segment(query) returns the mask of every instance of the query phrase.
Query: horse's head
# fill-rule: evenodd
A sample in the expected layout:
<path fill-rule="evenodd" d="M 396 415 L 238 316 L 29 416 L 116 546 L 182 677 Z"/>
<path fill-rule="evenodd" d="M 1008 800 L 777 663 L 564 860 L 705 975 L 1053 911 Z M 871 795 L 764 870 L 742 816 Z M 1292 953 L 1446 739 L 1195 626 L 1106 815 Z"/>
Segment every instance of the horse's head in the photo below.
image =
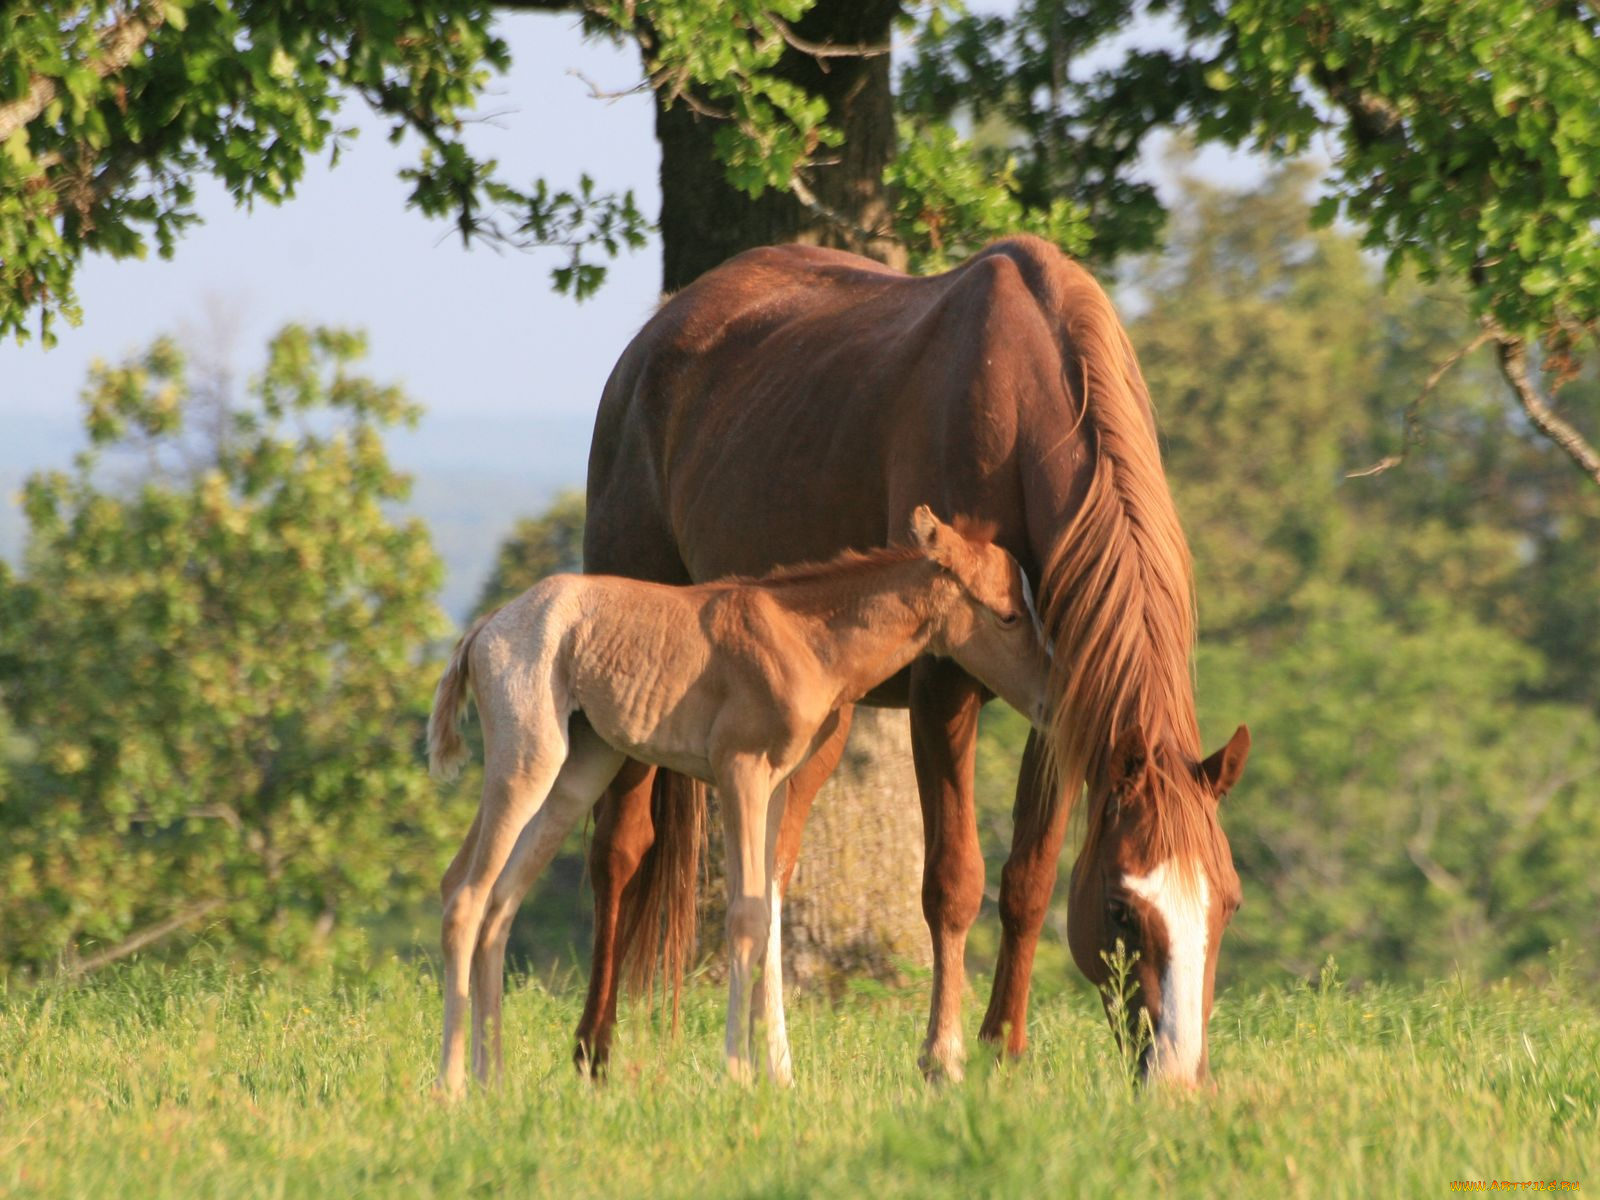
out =
<path fill-rule="evenodd" d="M 925 504 L 913 512 L 910 531 L 913 543 L 959 587 L 951 590 L 951 603 L 942 607 L 931 649 L 951 657 L 1036 726 L 1043 728 L 1049 702 L 1049 650 L 1026 576 L 1015 558 L 992 540 L 994 528 L 957 520 L 954 526 L 941 522 Z"/>
<path fill-rule="evenodd" d="M 1112 1019 L 1119 1020 L 1110 965 L 1120 942 L 1131 965 L 1127 970 L 1119 1036 L 1140 1040 L 1147 1028 L 1151 1039 L 1140 1061 L 1145 1078 L 1193 1086 L 1205 1076 L 1208 1063 L 1206 1031 L 1212 1006 L 1216 964 L 1222 934 L 1241 900 L 1240 884 L 1218 817 L 1219 801 L 1239 779 L 1250 747 L 1249 731 L 1241 725 L 1226 747 L 1197 764 L 1163 746 L 1148 747 L 1143 731 L 1135 726 L 1121 735 L 1091 790 L 1088 831 L 1071 876 L 1068 940 L 1077 965 L 1101 990 Z"/>

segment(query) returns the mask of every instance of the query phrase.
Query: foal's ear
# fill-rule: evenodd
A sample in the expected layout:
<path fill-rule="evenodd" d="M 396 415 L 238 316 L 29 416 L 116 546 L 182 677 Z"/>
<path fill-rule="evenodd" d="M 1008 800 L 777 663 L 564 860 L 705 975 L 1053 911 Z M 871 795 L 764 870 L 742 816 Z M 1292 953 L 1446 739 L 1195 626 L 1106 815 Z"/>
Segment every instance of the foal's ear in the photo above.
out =
<path fill-rule="evenodd" d="M 912 513 L 910 521 L 910 533 L 914 545 L 921 550 L 930 551 L 937 545 L 941 524 L 928 505 L 923 504 L 918 506 Z"/>
<path fill-rule="evenodd" d="M 1251 747 L 1251 738 L 1247 727 L 1241 724 L 1227 744 L 1200 764 L 1199 772 L 1219 798 L 1231 790 L 1241 776 Z"/>

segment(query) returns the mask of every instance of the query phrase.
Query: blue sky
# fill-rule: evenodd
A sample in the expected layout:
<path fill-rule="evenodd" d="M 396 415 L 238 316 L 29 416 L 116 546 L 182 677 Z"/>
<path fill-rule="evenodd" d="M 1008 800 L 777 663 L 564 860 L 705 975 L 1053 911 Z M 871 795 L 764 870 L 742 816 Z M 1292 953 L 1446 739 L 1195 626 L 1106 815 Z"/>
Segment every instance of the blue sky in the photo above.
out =
<path fill-rule="evenodd" d="M 406 210 L 398 168 L 412 161 L 411 147 L 390 147 L 382 130 L 356 102 L 344 114 L 362 133 L 334 170 L 324 158 L 312 165 L 293 202 L 241 212 L 217 184 L 201 180 L 199 206 L 205 223 L 184 237 L 172 261 L 87 259 L 77 279 L 84 317 L 78 328 L 61 326 L 58 347 L 0 345 L 0 453 L 10 466 L 23 454 L 31 464 L 75 424 L 78 392 L 91 359 L 118 359 L 168 331 L 209 347 L 226 346 L 235 365 L 248 375 L 270 333 L 289 320 L 360 326 L 371 334 L 370 374 L 399 381 L 431 411 L 429 426 L 442 439 L 499 419 L 587 424 L 610 365 L 655 304 L 659 267 L 655 245 L 619 261 L 599 297 L 582 305 L 552 292 L 547 276 L 556 252 L 498 254 L 484 247 L 465 249 L 447 226 Z M 495 118 L 472 131 L 475 146 L 501 160 L 513 181 L 542 176 L 558 187 L 571 185 L 585 169 L 604 187 L 633 187 L 646 214 L 658 209 L 657 158 L 647 95 L 599 102 L 574 71 L 608 88 L 625 89 L 640 77 L 636 51 L 580 37 L 575 16 L 527 14 L 503 17 L 500 27 L 513 48 L 514 70 L 496 83 L 481 109 Z"/>

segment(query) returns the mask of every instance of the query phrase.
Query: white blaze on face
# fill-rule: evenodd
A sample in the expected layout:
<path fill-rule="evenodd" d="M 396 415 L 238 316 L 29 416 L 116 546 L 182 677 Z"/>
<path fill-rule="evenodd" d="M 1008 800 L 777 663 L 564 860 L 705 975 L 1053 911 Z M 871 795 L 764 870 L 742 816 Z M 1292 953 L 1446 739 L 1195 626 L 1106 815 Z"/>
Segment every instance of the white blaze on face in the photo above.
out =
<path fill-rule="evenodd" d="M 1165 927 L 1168 955 L 1161 983 L 1160 1014 L 1154 1033 L 1152 1075 L 1193 1082 L 1197 1076 L 1204 1047 L 1204 986 L 1209 934 L 1209 886 L 1204 872 L 1196 867 L 1192 882 L 1183 878 L 1169 859 L 1144 876 L 1128 874 L 1123 880 L 1127 890 L 1143 899 L 1159 915 Z"/>

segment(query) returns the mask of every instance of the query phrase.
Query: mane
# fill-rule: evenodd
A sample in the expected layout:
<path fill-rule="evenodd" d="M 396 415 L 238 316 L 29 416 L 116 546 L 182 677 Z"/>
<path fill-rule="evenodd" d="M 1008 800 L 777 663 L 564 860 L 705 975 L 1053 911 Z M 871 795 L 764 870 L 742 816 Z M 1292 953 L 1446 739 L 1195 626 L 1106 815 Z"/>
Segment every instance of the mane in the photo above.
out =
<path fill-rule="evenodd" d="M 761 576 L 731 576 L 719 582 L 744 585 L 755 584 L 767 587 L 823 582 L 865 573 L 882 566 L 924 558 L 924 553 L 915 547 L 889 546 L 866 551 L 846 550 L 830 559 L 780 566 Z"/>
<path fill-rule="evenodd" d="M 1087 494 L 1043 567 L 1041 616 L 1056 646 L 1049 679 L 1054 718 L 1048 750 L 1061 788 L 1047 789 L 1049 809 L 1033 816 L 1049 821 L 1056 804 L 1075 801 L 1085 780 L 1103 792 L 1113 744 L 1131 726 L 1141 727 L 1152 753 L 1151 851 L 1162 859 L 1184 850 L 1179 861 L 1206 860 L 1214 838 L 1197 790 L 1177 782 L 1199 758 L 1199 733 L 1193 693 L 1192 660 L 1196 625 L 1190 553 L 1164 475 L 1147 393 L 1130 343 L 1105 293 L 1084 269 L 1068 262 L 1049 279 L 1065 334 L 1064 359 L 1082 371 L 1076 394 L 1092 462 Z M 1104 802 L 1089 813 L 1088 839 L 1095 839 L 1106 814 Z"/>
<path fill-rule="evenodd" d="M 760 576 L 729 576 L 720 581 L 731 584 L 773 586 L 822 582 L 867 572 L 882 566 L 925 558 L 925 553 L 916 547 L 894 545 L 863 551 L 847 549 L 829 559 L 779 566 Z M 964 538 L 978 545 L 991 545 L 998 531 L 998 523 L 958 514 L 950 522 L 953 529 Z"/>

